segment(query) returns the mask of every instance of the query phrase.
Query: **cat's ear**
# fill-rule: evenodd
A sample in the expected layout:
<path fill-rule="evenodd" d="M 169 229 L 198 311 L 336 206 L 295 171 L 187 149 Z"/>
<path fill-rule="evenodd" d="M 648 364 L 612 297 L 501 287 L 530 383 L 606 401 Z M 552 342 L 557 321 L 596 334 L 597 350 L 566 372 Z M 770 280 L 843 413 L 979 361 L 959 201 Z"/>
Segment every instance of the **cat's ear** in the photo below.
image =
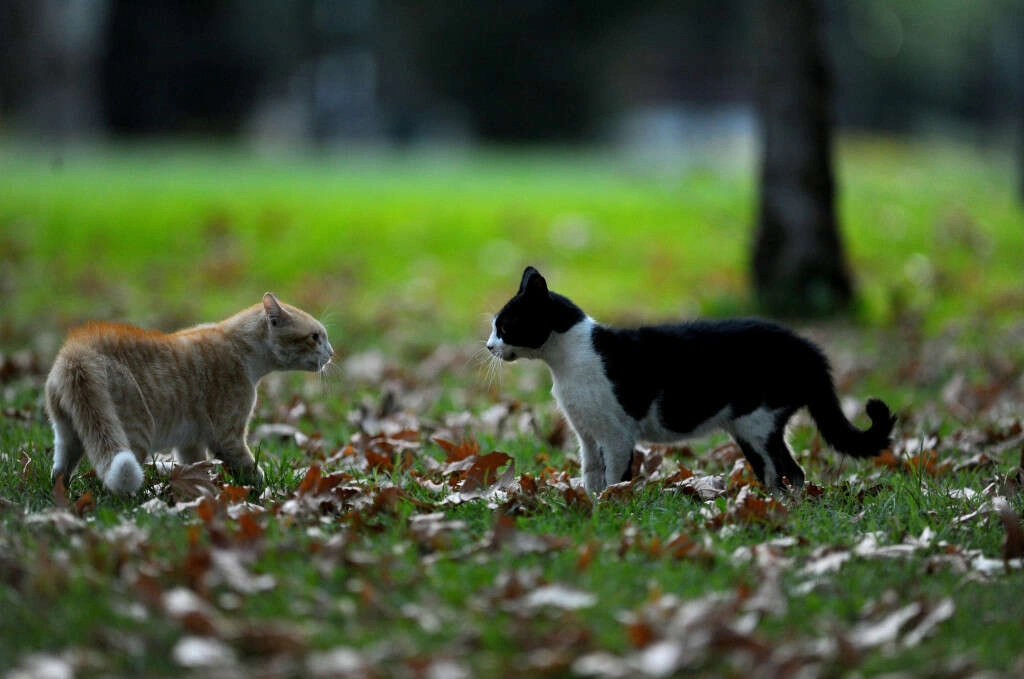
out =
<path fill-rule="evenodd" d="M 277 326 L 288 320 L 289 316 L 273 293 L 267 292 L 263 297 L 263 307 L 268 320 L 271 326 Z"/>
<path fill-rule="evenodd" d="M 546 281 L 539 271 L 532 266 L 528 266 L 524 271 L 521 281 L 519 292 L 523 294 L 532 295 L 548 295 L 548 290 Z"/>

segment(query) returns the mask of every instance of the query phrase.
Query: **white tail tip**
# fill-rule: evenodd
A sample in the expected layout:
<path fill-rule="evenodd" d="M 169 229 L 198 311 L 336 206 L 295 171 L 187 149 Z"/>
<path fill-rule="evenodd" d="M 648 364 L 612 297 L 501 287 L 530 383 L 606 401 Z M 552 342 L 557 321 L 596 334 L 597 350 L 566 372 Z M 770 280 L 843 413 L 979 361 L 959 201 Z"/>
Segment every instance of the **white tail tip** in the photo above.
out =
<path fill-rule="evenodd" d="M 103 480 L 106 487 L 115 493 L 122 495 L 130 495 L 136 492 L 143 484 L 143 471 L 132 451 L 124 450 L 116 454 Z"/>

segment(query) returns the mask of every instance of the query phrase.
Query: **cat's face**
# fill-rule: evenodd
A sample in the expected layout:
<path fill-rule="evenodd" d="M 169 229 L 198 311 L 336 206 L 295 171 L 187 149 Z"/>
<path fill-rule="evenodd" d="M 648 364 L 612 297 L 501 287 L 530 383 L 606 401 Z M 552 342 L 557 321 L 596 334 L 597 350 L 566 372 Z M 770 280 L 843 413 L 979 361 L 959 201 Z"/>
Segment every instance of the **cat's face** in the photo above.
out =
<path fill-rule="evenodd" d="M 263 304 L 268 326 L 268 339 L 271 350 L 283 370 L 304 370 L 316 372 L 323 369 L 330 361 L 333 355 L 333 349 L 328 340 L 326 330 L 321 323 L 305 312 L 295 307 L 279 302 L 273 294 L 268 293 L 264 296 Z"/>
<path fill-rule="evenodd" d="M 492 331 L 487 343 L 487 349 L 495 356 L 507 361 L 513 361 L 520 357 L 535 358 L 558 324 L 557 314 L 559 303 L 548 290 L 545 279 L 534 267 L 527 267 L 521 280 L 519 291 L 496 315 L 492 322 Z"/>

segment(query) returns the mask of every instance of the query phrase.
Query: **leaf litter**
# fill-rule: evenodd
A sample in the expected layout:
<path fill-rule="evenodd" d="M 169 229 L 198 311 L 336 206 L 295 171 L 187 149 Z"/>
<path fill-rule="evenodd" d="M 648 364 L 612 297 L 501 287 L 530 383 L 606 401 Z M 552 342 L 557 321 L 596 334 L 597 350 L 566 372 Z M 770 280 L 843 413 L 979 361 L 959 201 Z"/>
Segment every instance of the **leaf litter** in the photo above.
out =
<path fill-rule="evenodd" d="M 879 648 L 892 652 L 921 645 L 957 612 L 956 596 L 911 596 L 889 591 L 867 603 L 852 621 L 824 620 L 817 633 L 780 638 L 767 632 L 766 621 L 785 619 L 797 598 L 840 584 L 850 564 L 907 562 L 924 574 L 947 571 L 973 582 L 992 581 L 1022 569 L 1024 542 L 1018 510 L 1024 481 L 1024 447 L 1019 417 L 1007 419 L 1000 405 L 1018 393 L 1006 380 L 981 388 L 964 381 L 948 383 L 946 407 L 988 424 L 940 434 L 923 419 L 907 423 L 892 450 L 868 465 L 848 470 L 824 457 L 814 441 L 806 454 L 825 482 L 795 494 L 771 495 L 760 488 L 735 445 L 728 441 L 697 457 L 691 448 L 637 447 L 632 481 L 611 486 L 595 498 L 580 487 L 571 452 L 554 465 L 543 451 L 525 466 L 507 453 L 484 446 L 478 435 L 499 443 L 523 435 L 570 447 L 562 420 L 516 400 L 498 400 L 474 412 L 430 414 L 423 407 L 431 390 L 422 377 L 373 355 L 349 367 L 360 379 L 387 383 L 379 401 L 358 403 L 348 414 L 354 433 L 337 442 L 315 429 L 320 405 L 293 398 L 263 410 L 278 419 L 254 426 L 251 441 L 298 449 L 304 462 L 293 488 L 268 488 L 258 499 L 231 485 L 217 461 L 157 466 L 157 480 L 137 510 L 183 523 L 189 529 L 189 548 L 173 556 L 152 553 L 153 532 L 134 528 L 130 512 L 116 530 L 99 528 L 93 513 L 105 499 L 54 485 L 53 506 L 19 518 L 36 535 L 54 531 L 113 555 L 114 571 L 136 597 L 142 616 L 166 616 L 181 632 L 167 655 L 182 670 L 246 673 L 262 657 L 266 676 L 466 676 L 465 653 L 480 642 L 457 610 L 435 599 L 391 604 L 387 591 L 397 559 L 407 548 L 417 555 L 425 576 L 446 562 L 492 565 L 497 574 L 487 585 L 470 590 L 466 606 L 498 610 L 514 619 L 508 632 L 522 653 L 509 672 L 550 672 L 602 677 L 665 676 L 728 666 L 741 673 L 755 668 L 763 676 L 815 675 L 835 666 L 853 667 Z M 461 629 L 432 650 L 403 643 L 323 647 L 304 626 L 241 615 L 247 603 L 290 587 L 287 573 L 265 571 L 267 559 L 284 547 L 305 552 L 323 578 L 345 573 L 348 608 L 367 620 L 409 620 L 430 634 L 444 636 L 447 628 Z M 891 474 L 942 480 L 964 474 L 988 475 L 989 483 L 945 489 L 949 506 L 959 508 L 939 538 L 940 525 L 894 539 L 885 531 L 858 531 L 833 544 L 813 544 L 791 531 L 791 514 L 803 504 L 850 496 L 862 502 L 889 492 Z M 585 616 L 602 614 L 604 596 L 586 584 L 607 559 L 650 563 L 661 560 L 709 569 L 723 564 L 746 569 L 738 585 L 687 597 L 653 586 L 646 600 L 613 611 L 627 649 L 610 650 L 591 633 Z M 693 508 L 670 534 L 654 535 L 632 516 L 614 537 L 577 539 L 531 526 L 530 519 L 569 512 L 584 522 L 606 513 L 627 511 L 659 493 L 686 497 Z M 965 547 L 952 538 L 960 531 L 997 525 L 1003 538 L 998 552 Z M 90 665 L 70 651 L 58 656 L 24 654 L 18 664 L 32 677 L 40 662 L 79 670 Z M 58 550 L 36 561 L 35 568 L 58 584 L 69 554 Z M 568 551 L 575 578 L 552 578 L 536 566 Z M 397 525 L 400 541 L 393 556 L 373 549 L 374 540 Z M 313 589 L 313 601 L 295 601 L 296 611 L 340 606 Z M 722 546 L 744 530 L 763 537 L 727 552 Z M 491 518 L 484 530 L 465 518 L 470 508 L 483 507 Z M 28 475 L 37 453 L 21 450 L 22 475 Z M 1007 455 L 1021 449 L 1020 465 L 1001 473 Z M 281 526 L 306 537 L 280 541 Z M 447 368 L 434 365 L 428 374 L 435 377 Z M 457 359 L 435 354 L 437 364 Z M 922 493 L 939 487 L 922 481 Z"/>

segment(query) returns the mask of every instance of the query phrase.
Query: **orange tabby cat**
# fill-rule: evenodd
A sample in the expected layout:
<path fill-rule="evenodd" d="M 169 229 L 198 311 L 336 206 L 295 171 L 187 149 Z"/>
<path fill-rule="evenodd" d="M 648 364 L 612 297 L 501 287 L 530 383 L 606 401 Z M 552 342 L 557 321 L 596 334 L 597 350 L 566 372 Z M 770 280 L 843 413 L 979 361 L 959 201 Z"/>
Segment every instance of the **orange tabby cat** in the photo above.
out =
<path fill-rule="evenodd" d="M 243 480 L 261 487 L 265 479 L 246 443 L 247 426 L 256 400 L 256 386 L 262 377 L 274 370 L 320 371 L 330 362 L 333 352 L 323 326 L 303 310 L 281 303 L 268 291 L 259 303 L 217 324 L 206 324 L 168 334 L 113 323 L 91 323 L 72 331 L 58 355 L 46 382 L 46 403 L 55 434 L 52 482 L 62 475 L 66 484 L 84 452 L 106 487 L 117 494 L 133 494 L 144 482 L 141 464 L 149 453 L 176 446 L 180 461 L 187 463 L 205 459 L 207 449 Z"/>

